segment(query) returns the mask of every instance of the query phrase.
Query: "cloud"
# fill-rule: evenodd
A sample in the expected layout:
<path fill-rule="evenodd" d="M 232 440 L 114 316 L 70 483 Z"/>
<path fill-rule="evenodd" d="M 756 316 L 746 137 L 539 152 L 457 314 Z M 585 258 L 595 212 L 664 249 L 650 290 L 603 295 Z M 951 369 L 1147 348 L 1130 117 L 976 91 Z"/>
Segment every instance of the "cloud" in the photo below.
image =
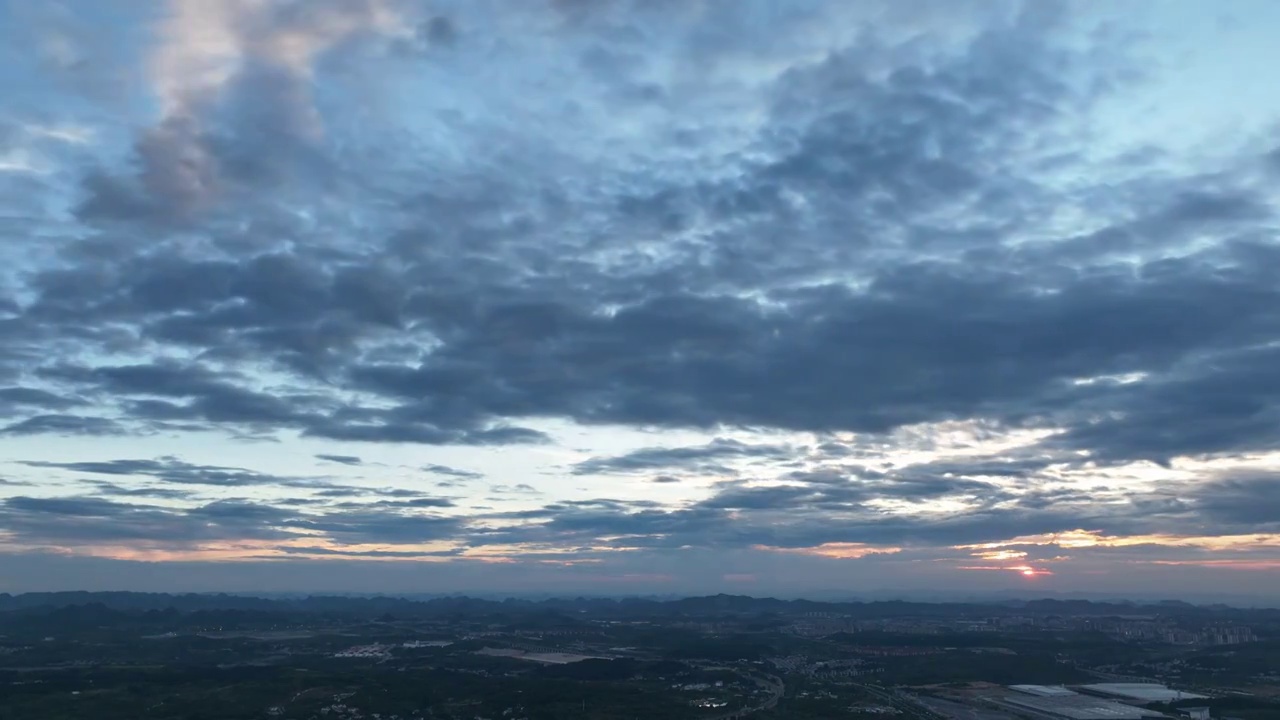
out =
<path fill-rule="evenodd" d="M 305 511 L 236 499 L 226 499 L 185 507 L 167 507 L 127 503 L 95 497 L 63 497 L 41 498 L 18 496 L 0 500 L 0 523 L 11 536 L 10 542 L 31 546 L 57 544 L 118 546 L 140 543 L 151 549 L 195 549 L 219 542 L 263 545 L 292 539 L 325 538 L 337 545 L 371 543 L 418 543 L 455 537 L 466 527 L 460 520 L 421 511 L 442 506 L 439 502 L 404 505 L 365 504 L 315 511 Z"/>
<path fill-rule="evenodd" d="M 124 459 L 98 462 L 88 461 L 62 463 L 46 461 L 23 461 L 22 464 L 32 467 L 59 469 L 88 474 L 123 476 L 141 476 L 152 477 L 171 484 L 234 487 L 281 485 L 297 487 L 324 487 L 323 482 L 304 478 L 289 478 L 270 475 L 244 469 L 190 464 L 171 456 L 153 460 L 134 460 Z"/>
<path fill-rule="evenodd" d="M 331 507 L 346 509 L 375 508 L 445 508 L 456 507 L 452 499 L 440 497 L 404 496 L 392 493 L 389 497 L 410 497 L 410 499 L 382 500 L 371 502 L 348 502 L 336 503 Z M 369 493 L 377 496 L 380 493 Z"/>
<path fill-rule="evenodd" d="M 720 462 L 745 459 L 782 460 L 795 456 L 795 449 L 782 445 L 752 445 L 725 438 L 717 438 L 703 446 L 676 448 L 644 448 L 620 456 L 594 458 L 575 464 L 573 468 L 574 474 L 594 474 L 641 471 L 670 468 L 730 475 L 732 471 Z"/>
<path fill-rule="evenodd" d="M 136 542 L 161 543 L 172 546 L 224 540 L 276 540 L 288 537 L 290 533 L 272 527 L 273 523 L 286 521 L 288 515 L 284 511 L 257 505 L 224 501 L 198 507 L 186 512 L 85 497 L 38 498 L 18 496 L 0 501 L 0 521 L 16 543 L 81 545 Z"/>
<path fill-rule="evenodd" d="M 301 520 L 294 525 L 299 529 L 328 536 L 336 542 L 353 544 L 368 543 L 394 543 L 411 544 L 450 539 L 456 536 L 463 524 L 459 519 L 445 516 L 422 514 L 404 514 L 379 510 L 358 511 L 354 510 Z"/>
<path fill-rule="evenodd" d="M 386 243 L 401 262 L 379 262 L 368 247 L 245 246 L 215 223 L 214 240 L 240 257 L 179 252 L 167 246 L 146 254 L 108 247 L 110 263 L 41 273 L 34 282 L 40 293 L 25 320 L 69 326 L 89 319 L 136 326 L 146 338 L 231 367 L 218 372 L 202 364 L 81 367 L 82 382 L 116 393 L 126 412 L 148 421 L 286 428 L 330 440 L 482 445 L 546 441 L 539 431 L 511 424 L 516 418 L 565 417 L 579 421 L 702 427 L 729 425 L 877 432 L 910 423 L 972 415 L 1028 412 L 1008 405 L 1061 383 L 1064 372 L 1106 372 L 1119 351 L 1107 337 L 1082 337 L 1077 367 L 1056 367 L 1041 356 L 1057 349 L 1034 339 L 1035 328 L 1073 319 L 1071 279 L 1024 272 L 1021 280 L 890 252 L 859 265 L 875 245 L 870 235 L 837 244 L 836 228 L 892 229 L 909 239 L 903 251 L 936 246 L 944 256 L 989 238 L 1007 207 L 989 207 L 1035 153 L 1028 140 L 1065 122 L 1070 108 L 1093 101 L 1060 78 L 1059 67 L 1077 59 L 1016 17 L 1000 19 L 969 41 L 921 57 L 851 40 L 817 64 L 776 36 L 781 72 L 734 101 L 753 103 L 763 124 L 749 133 L 767 139 L 758 160 L 737 164 L 733 182 L 680 174 L 602 199 L 552 189 L 526 209 L 509 208 L 503 186 L 519 176 L 483 176 L 432 188 L 414 201 L 430 211 Z M 394 24 L 395 13 L 370 3 L 321 7 L 303 19 L 275 6 L 231 4 L 210 8 L 179 7 L 167 20 L 153 70 L 167 118 L 155 132 L 198 156 L 182 166 L 197 176 L 212 145 L 169 123 L 204 122 L 204 106 L 232 98 L 242 85 L 280 74 L 269 92 L 267 130 L 305 138 L 315 101 L 292 93 L 328 49 Z M 635 238 L 622 232 L 613 246 L 554 248 L 570 218 L 596 215 L 644 228 L 654 212 L 702 219 L 704 241 L 690 242 L 674 231 L 656 263 L 619 261 Z M 292 375 L 298 392 L 267 396 L 244 373 L 259 357 Z M 399 404 L 364 407 L 335 402 L 323 385 L 336 380 Z M 927 219 L 936 212 L 959 213 L 974 230 L 952 242 Z M 724 38 L 702 50 L 732 74 L 745 46 Z M 821 275 L 831 266 L 865 267 L 863 292 Z M 821 13 L 797 15 L 784 31 L 802 39 L 825 21 Z M 1170 218 L 1190 222 L 1230 203 L 1200 201 Z M 177 192 L 205 196 L 208 183 L 198 178 L 161 183 Z M 785 249 L 770 241 L 782 223 L 808 228 Z M 414 363 L 395 359 L 406 339 L 434 348 Z M 537 142 L 528 138 L 511 147 L 534 173 Z M 1003 166 L 978 152 L 1004 145 L 1018 148 Z M 1024 337 L 1022 357 L 1003 356 L 1001 337 Z M 499 271 L 510 263 L 528 264 L 532 273 L 513 281 Z M 473 235 L 487 251 L 456 253 L 453 244 Z M 1006 382 L 990 370 L 999 359 L 1022 372 Z M 943 324 L 972 345 L 944 349 Z M 1007 57 L 1026 50 L 1016 73 L 995 70 Z M 590 38 L 591 28 L 564 28 L 567 43 Z M 489 217 L 528 217 L 511 228 L 487 225 Z M 933 302 L 916 292 L 925 283 L 944 289 Z M 587 215 L 563 212 L 575 202 L 597 208 Z M 635 80 L 640 68 L 620 67 L 616 79 Z M 429 248 L 411 240 L 426 233 L 442 239 Z M 863 60 L 882 51 L 884 59 L 874 73 Z M 261 155 L 251 138 L 242 138 L 245 156 Z M 148 387 L 164 399 L 128 399 Z M 1100 328 L 1083 314 L 1081 330 Z M 894 207 L 873 200 L 884 191 Z M 1042 202 L 1032 187 L 1026 202 Z"/>
<path fill-rule="evenodd" d="M 140 134 L 134 147 L 137 176 L 91 175 L 80 211 L 85 219 L 184 221 L 213 208 L 223 198 L 250 183 L 286 181 L 305 166 L 325 132 L 312 90 L 315 63 L 346 42 L 394 30 L 399 21 L 390 3 L 377 0 L 311 3 L 304 12 L 286 2 L 258 2 L 254 0 L 223 0 L 201 3 L 188 0 L 168 0 L 162 21 L 157 26 L 158 43 L 148 61 L 150 80 L 160 103 L 161 120 Z"/>
<path fill-rule="evenodd" d="M 1100 459 L 1141 458 L 1167 464 L 1173 456 L 1197 456 L 1276 449 L 1278 441 L 1269 430 L 1280 411 L 1280 387 L 1272 364 L 1280 359 L 1275 347 L 1224 348 L 1204 356 L 1188 357 L 1169 369 L 1163 376 L 1113 389 L 1106 398 L 1094 402 L 1108 411 L 1096 420 L 1074 426 L 1060 442 L 1071 447 L 1087 449 Z"/>
<path fill-rule="evenodd" d="M 74 398 L 68 398 L 40 389 L 21 387 L 0 388 L 0 414 L 8 414 L 12 412 L 17 412 L 19 407 L 32 407 L 56 410 L 61 410 L 78 405 L 83 405 L 84 401 Z M 6 412 L 5 407 L 12 407 L 10 411 Z"/>
<path fill-rule="evenodd" d="M 146 498 L 170 500 L 190 500 L 195 498 L 197 494 L 185 489 L 157 487 L 127 487 L 114 483 L 98 481 L 92 481 L 88 483 L 98 495 L 108 498 L 118 497 L 129 498 Z"/>
<path fill-rule="evenodd" d="M 306 436 L 358 442 L 379 442 L 439 444 L 492 445 L 545 442 L 547 436 L 536 430 L 513 426 L 469 414 L 461 418 L 437 417 L 414 406 L 380 409 L 353 407 L 317 393 L 267 394 L 237 383 L 244 381 L 235 374 L 215 372 L 201 365 L 162 362 L 142 365 L 88 367 L 59 365 L 39 369 L 40 376 L 48 380 L 71 382 L 92 391 L 112 395 L 132 418 L 159 428 L 175 422 L 193 423 L 258 432 L 291 427 Z M 78 419 L 52 416 L 27 429 L 16 425 L 9 432 L 36 432 L 42 427 L 64 425 L 70 430 L 79 423 L 87 433 L 97 425 L 97 432 L 104 433 L 116 427 L 112 422 L 91 418 Z"/>
<path fill-rule="evenodd" d="M 75 22 L 42 22 L 59 49 L 24 64 L 6 91 L 21 117 L 0 119 L 0 153 L 17 147 L 48 173 L 21 181 L 22 212 L 0 266 L 0 437 L 19 444 L 43 434 L 62 454 L 24 462 L 25 471 L 76 473 L 88 497 L 7 499 L 0 529 L 24 543 L 83 547 L 95 537 L 141 548 L 251 541 L 255 555 L 299 539 L 353 558 L 415 542 L 547 553 L 598 548 L 640 559 L 692 549 L 811 561 L 801 550 L 901 549 L 899 557 L 1052 532 L 1153 533 L 1179 527 L 1271 528 L 1264 500 L 1278 412 L 1274 142 L 1136 135 L 1115 112 L 1138 97 L 1171 97 L 1124 27 L 1098 28 L 1094 11 L 1067 3 L 713 3 L 465 3 L 432 12 L 395 0 L 172 0 L 151 18 L 136 9 L 115 26 L 88 2 L 67 7 Z M 457 497 L 293 475 L 185 462 L 157 447 L 193 433 L 229 458 L 243 440 L 299 442 L 321 461 L 363 467 L 358 443 L 455 446 L 442 456 L 465 467 L 483 450 L 485 472 L 405 460 Z M 555 480 L 492 486 L 492 510 L 479 509 L 476 480 L 555 463 L 570 476 L 602 476 L 609 497 L 589 498 Z M 92 129 L 76 142 L 31 139 L 51 116 Z M 64 89 L 75 75 L 120 77 L 93 103 Z M 149 449 L 101 462 L 87 449 L 109 440 Z M 101 45 L 75 29 L 102 29 Z"/>
<path fill-rule="evenodd" d="M 449 557 L 457 557 L 461 550 L 431 551 L 360 550 L 347 550 L 309 546 L 286 546 L 279 551 L 289 555 L 331 556 L 354 558 L 389 558 L 404 559 L 408 558 Z"/>
<path fill-rule="evenodd" d="M 369 488 L 325 483 L 313 494 L 317 497 L 326 498 L 343 498 L 365 496 L 370 496 L 396 498 L 410 498 L 417 497 L 422 494 L 415 490 L 404 488 Z"/>
<path fill-rule="evenodd" d="M 1227 528 L 1250 532 L 1263 533 L 1280 531 L 1280 513 L 1271 500 L 1280 486 L 1280 475 L 1273 473 L 1237 473 L 1196 486 L 1187 493 L 1190 506 L 1185 509 L 1200 521 L 1205 532 L 1210 533 Z M 1175 509 L 1184 509 L 1179 505 L 1174 505 Z"/>
<path fill-rule="evenodd" d="M 118 423 L 109 419 L 97 417 L 85 417 L 66 415 L 36 415 L 0 428 L 0 435 L 39 435 L 43 434 L 68 435 L 106 436 L 127 434 L 126 430 Z"/>
<path fill-rule="evenodd" d="M 447 507 L 453 505 L 449 500 L 424 497 L 422 492 L 406 488 L 373 487 L 335 482 L 323 477 L 281 476 L 239 468 L 193 464 L 169 456 L 153 460 L 137 460 L 123 459 L 107 461 L 54 462 L 48 461 L 20 461 L 19 464 L 35 468 L 64 470 L 83 474 L 151 478 L 168 485 L 216 488 L 284 488 L 293 491 L 306 491 L 316 498 L 342 499 L 355 498 L 396 498 L 403 507 L 422 506 Z M 179 497 L 183 491 L 157 488 L 137 488 L 139 497 Z M 94 483 L 106 495 L 128 495 L 131 493 L 109 483 Z"/>
<path fill-rule="evenodd" d="M 421 469 L 426 472 L 437 475 L 441 475 L 468 480 L 473 479 L 481 479 L 485 476 L 480 473 L 437 464 L 423 465 Z"/>
<path fill-rule="evenodd" d="M 321 460 L 345 465 L 358 466 L 363 464 L 362 458 L 356 456 L 342 455 L 322 454 L 318 454 L 314 457 Z"/>
<path fill-rule="evenodd" d="M 543 493 L 531 485 L 524 483 L 519 483 L 514 485 L 494 485 L 490 487 L 491 492 L 507 494 L 526 495 L 538 495 Z"/>

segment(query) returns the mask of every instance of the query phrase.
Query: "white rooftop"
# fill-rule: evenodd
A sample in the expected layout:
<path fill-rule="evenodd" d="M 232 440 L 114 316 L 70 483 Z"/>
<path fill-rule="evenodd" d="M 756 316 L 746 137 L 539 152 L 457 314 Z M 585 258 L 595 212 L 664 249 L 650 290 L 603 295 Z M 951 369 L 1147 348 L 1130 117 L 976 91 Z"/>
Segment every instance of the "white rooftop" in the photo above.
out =
<path fill-rule="evenodd" d="M 1051 697 L 1076 695 L 1076 693 L 1062 686 L 1029 685 L 1025 684 L 1021 685 L 1010 685 L 1010 689 L 1027 694 L 1042 697 Z"/>
<path fill-rule="evenodd" d="M 1075 694 L 1067 696 L 1038 697 L 1013 695 L 1003 699 L 1007 704 L 1030 709 L 1069 720 L 1141 720 L 1148 715 L 1143 709 L 1104 699 Z"/>
<path fill-rule="evenodd" d="M 1087 690 L 1107 695 L 1145 702 L 1164 702 L 1185 699 L 1202 699 L 1206 696 L 1172 689 L 1163 685 L 1154 683 L 1098 683 L 1080 686 Z"/>

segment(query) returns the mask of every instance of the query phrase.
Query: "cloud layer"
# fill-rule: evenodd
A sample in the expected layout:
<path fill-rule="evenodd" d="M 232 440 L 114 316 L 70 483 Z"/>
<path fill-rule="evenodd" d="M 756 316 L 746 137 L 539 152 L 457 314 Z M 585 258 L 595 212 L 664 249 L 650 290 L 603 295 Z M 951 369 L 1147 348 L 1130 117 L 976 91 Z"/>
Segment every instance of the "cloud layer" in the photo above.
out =
<path fill-rule="evenodd" d="M 1139 33 L 1142 21 L 1066 2 L 475 2 L 172 0 L 103 23 L 105 41 L 77 32 L 101 14 L 98 3 L 70 2 L 29 18 L 14 60 L 48 81 L 42 90 L 11 80 L 15 106 L 0 121 L 0 195 L 16 197 L 0 277 L 0 433 L 14 476 L 37 486 L 0 486 L 0 538 L 15 551 L 162 559 L 343 557 L 376 562 L 579 564 L 619 577 L 685 552 L 771 566 L 777 556 L 877 570 L 934 559 L 951 569 L 1005 551 L 1003 567 L 1069 575 L 1071 566 L 1226 560 L 1269 576 L 1280 520 L 1266 511 L 1280 465 L 1280 315 L 1276 137 L 1242 132 L 1229 142 L 1146 135 L 1123 117 L 1133 98 L 1160 97 L 1165 115 L 1192 113 L 1153 59 L 1191 30 Z M 214 457 L 249 451 L 265 469 L 174 456 L 168 438 L 201 438 Z M 263 444 L 305 448 L 305 470 L 274 471 Z"/>

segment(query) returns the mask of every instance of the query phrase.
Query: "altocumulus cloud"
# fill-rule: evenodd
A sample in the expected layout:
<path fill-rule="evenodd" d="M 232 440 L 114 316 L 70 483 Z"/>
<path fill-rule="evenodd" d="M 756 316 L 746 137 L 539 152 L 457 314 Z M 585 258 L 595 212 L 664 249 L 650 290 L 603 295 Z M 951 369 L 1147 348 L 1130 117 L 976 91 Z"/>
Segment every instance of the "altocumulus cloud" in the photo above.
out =
<path fill-rule="evenodd" d="M 1115 563 L 1203 562 L 1203 548 L 1280 532 L 1265 503 L 1280 442 L 1280 305 L 1276 141 L 1264 133 L 1280 108 L 1235 107 L 1258 122 L 1209 150 L 1125 119 L 1126 98 L 1160 97 L 1166 117 L 1191 117 L 1158 61 L 1180 42 L 1219 48 L 1249 41 L 1247 22 L 1138 39 L 1144 18 L 1058 2 L 500 2 L 421 4 L 397 0 L 238 3 L 225 0 L 140 4 L 72 0 L 58 13 L 0 11 L 16 72 L 0 89 L 16 101 L 0 117 L 0 203 L 9 240 L 0 251 L 0 427 L 13 479 L 0 487 L 0 539 L 15 555 L 52 548 L 124 559 L 142 552 L 177 563 L 211 559 L 464 565 L 504 558 L 528 583 L 549 560 L 580 559 L 582 585 L 679 560 L 752 578 L 803 567 L 816 584 L 832 564 L 909 583 L 914 559 L 957 569 L 980 547 L 1028 537 L 1071 578 L 1071 537 L 1093 538 L 1077 562 L 1093 577 Z"/>

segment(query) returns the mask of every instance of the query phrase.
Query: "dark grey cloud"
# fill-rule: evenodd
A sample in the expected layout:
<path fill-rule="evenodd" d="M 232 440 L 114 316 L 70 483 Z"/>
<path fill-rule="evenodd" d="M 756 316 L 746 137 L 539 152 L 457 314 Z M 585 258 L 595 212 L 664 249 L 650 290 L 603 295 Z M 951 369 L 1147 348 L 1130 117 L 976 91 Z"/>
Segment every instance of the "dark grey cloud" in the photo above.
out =
<path fill-rule="evenodd" d="M 40 369 L 42 377 L 79 383 L 102 392 L 124 397 L 139 396 L 165 399 L 136 401 L 129 407 L 133 414 L 141 419 L 204 421 L 215 423 L 269 424 L 274 426 L 295 424 L 307 417 L 305 410 L 315 398 L 297 395 L 285 396 L 269 395 L 253 391 L 235 384 L 236 376 L 212 371 L 201 365 L 161 362 L 152 364 L 100 367 L 56 366 Z M 168 399 L 186 400 L 188 402 L 174 402 Z"/>
<path fill-rule="evenodd" d="M 422 508 L 437 508 L 438 503 L 408 505 L 354 504 L 348 507 L 302 510 L 235 499 L 220 500 L 181 508 L 136 504 L 97 497 L 70 497 L 40 498 L 20 496 L 0 499 L 0 525 L 20 544 L 146 543 L 172 549 L 189 548 L 216 541 L 262 542 L 321 537 L 338 544 L 422 542 L 460 537 L 465 526 L 461 520 L 423 512 Z"/>
<path fill-rule="evenodd" d="M 1019 415 L 1045 411 L 1072 398 L 1056 386 L 1071 377 L 1166 368 L 1182 354 L 1210 348 L 1213 340 L 1244 342 L 1264 337 L 1275 328 L 1257 309 L 1275 300 L 1261 287 L 1204 277 L 1194 265 L 1172 277 L 1133 282 L 1121 278 L 1070 279 L 1050 296 L 1024 278 L 987 274 L 960 267 L 906 266 L 876 281 L 869 296 L 831 288 L 792 297 L 792 310 L 781 315 L 760 310 L 752 302 L 695 298 L 649 300 L 604 323 L 563 307 L 546 306 L 556 319 L 543 356 L 493 356 L 480 365 L 484 345 L 499 332 L 510 343 L 511 333 L 492 311 L 435 362 L 413 370 L 374 366 L 352 368 L 352 380 L 367 389 L 404 397 L 449 391 L 449 415 L 442 414 L 443 403 L 408 404 L 388 413 L 349 411 L 350 419 L 305 412 L 314 397 L 268 397 L 223 382 L 200 370 L 187 375 L 170 369 L 112 368 L 98 371 L 108 390 L 193 399 L 185 404 L 138 402 L 129 409 L 147 418 L 302 427 L 307 434 L 334 439 L 490 443 L 537 439 L 537 433 L 511 428 L 457 432 L 448 426 L 502 415 L 538 412 L 612 421 L 697 425 L 720 422 L 816 429 L 882 430 L 906 423 L 985 414 Z M 87 432 L 86 425 L 51 418 L 10 428 L 9 432 L 33 432 L 46 427 Z M 718 357 L 699 358 L 677 347 L 720 344 Z M 507 378 L 502 396 L 483 378 Z M 532 360 L 544 367 L 536 376 L 521 367 Z M 291 312 L 307 312 L 313 304 L 303 301 Z M 854 345 L 840 339 L 864 338 Z M 926 286 L 934 298 L 919 295 Z M 701 311 L 698 324 L 686 324 Z"/>
<path fill-rule="evenodd" d="M 1259 346 L 1230 349 L 1184 360 L 1162 375 L 1113 389 L 1097 403 L 1111 411 L 1092 422 L 1083 422 L 1072 428 L 1060 442 L 1074 448 L 1089 450 L 1100 460 L 1139 458 L 1167 464 L 1170 459 L 1181 455 L 1200 456 L 1276 449 L 1280 440 L 1273 431 L 1280 419 L 1280 374 L 1276 370 L 1280 355 L 1275 347 Z"/>
<path fill-rule="evenodd" d="M 46 434 L 57 435 L 69 435 L 106 436 L 127 434 L 126 428 L 113 420 L 106 418 L 87 416 L 56 415 L 36 415 L 0 428 L 0 435 L 13 435 L 17 436 Z"/>
<path fill-rule="evenodd" d="M 78 405 L 83 405 L 84 401 L 77 398 L 69 398 L 44 390 L 25 387 L 0 388 L 0 414 L 6 415 L 18 412 L 19 408 L 28 408 L 32 407 L 50 410 L 63 410 Z"/>
<path fill-rule="evenodd" d="M 1280 530 L 1280 511 L 1275 500 L 1280 490 L 1280 475 L 1260 472 L 1248 473 L 1238 472 L 1195 487 L 1186 492 L 1186 496 L 1173 498 L 1175 510 L 1194 510 L 1185 514 L 1200 521 L 1206 533 L 1225 527 L 1256 533 L 1270 533 Z"/>
<path fill-rule="evenodd" d="M 1119 270 L 1051 279 L 960 265 L 915 262 L 884 273 L 863 294 L 832 286 L 790 293 L 789 311 L 768 310 L 751 301 L 685 299 L 679 304 L 686 316 L 704 309 L 711 323 L 676 337 L 672 317 L 649 316 L 641 327 L 632 322 L 656 309 L 653 300 L 603 321 L 562 309 L 543 359 L 525 353 L 467 357 L 469 341 L 439 351 L 436 362 L 412 370 L 380 366 L 353 369 L 354 382 L 367 390 L 405 397 L 445 392 L 480 412 L 568 414 L 580 420 L 696 426 L 721 423 L 806 430 L 880 432 L 907 424 L 973 417 L 990 417 L 1016 422 L 1052 415 L 1065 421 L 1098 412 L 1098 391 L 1071 385 L 1077 379 L 1138 372 L 1169 373 L 1175 365 L 1218 349 L 1264 342 L 1275 334 L 1277 320 L 1267 309 L 1280 299 L 1259 272 L 1242 270 L 1227 277 L 1209 270 L 1210 257 L 1136 278 Z M 692 348 L 716 342 L 716 352 Z M 489 356 L 482 370 L 473 360 Z M 741 336 L 725 345 L 718 337 Z"/>
<path fill-rule="evenodd" d="M 155 478 L 167 483 L 185 485 L 202 485 L 222 487 L 243 487 L 276 485 L 298 487 L 325 487 L 324 481 L 316 479 L 281 477 L 243 469 L 193 464 L 169 457 L 152 460 L 140 460 L 124 459 L 98 462 L 88 461 L 75 462 L 23 461 L 28 467 L 57 469 L 89 474 L 123 476 L 143 476 Z"/>
<path fill-rule="evenodd" d="M 223 540 L 280 540 L 291 534 L 274 526 L 289 519 L 289 515 L 285 510 L 245 503 L 221 502 L 183 511 L 126 503 L 91 497 L 69 497 L 53 498 L 11 497 L 0 502 L 0 524 L 20 543 L 78 545 L 86 543 L 124 543 L 140 541 L 166 544 L 172 547 Z"/>
<path fill-rule="evenodd" d="M 359 456 L 323 454 L 318 454 L 314 457 L 321 460 L 345 465 L 358 466 L 363 464 L 362 460 Z"/>
<path fill-rule="evenodd" d="M 294 491 L 304 491 L 316 498 L 339 500 L 362 498 L 388 498 L 399 502 L 402 507 L 449 507 L 453 502 L 443 499 L 425 496 L 423 492 L 408 488 L 373 487 L 337 482 L 323 477 L 281 476 L 238 468 L 192 464 L 170 456 L 152 460 L 125 459 L 108 461 L 53 462 L 49 461 L 19 461 L 23 465 L 35 468 L 63 470 L 83 474 L 150 478 L 167 485 L 218 488 L 282 488 Z M 138 489 L 137 497 L 179 497 L 192 490 L 154 487 Z M 117 484 L 95 482 L 104 495 L 126 496 L 130 495 Z"/>
<path fill-rule="evenodd" d="M 432 474 L 458 478 L 466 480 L 477 479 L 482 479 L 485 475 L 472 471 L 460 469 L 438 464 L 428 464 L 420 468 L 424 471 Z"/>
<path fill-rule="evenodd" d="M 100 481 L 90 481 L 86 483 L 94 489 L 95 493 L 106 498 L 145 498 L 171 500 L 190 500 L 195 498 L 197 494 L 187 489 L 150 486 L 135 487 Z"/>
<path fill-rule="evenodd" d="M 39 375 L 48 380 L 63 380 L 123 401 L 124 410 L 134 419 L 155 423 L 185 422 L 260 431 L 290 428 L 309 436 L 348 441 L 489 445 L 542 442 L 547 438 L 539 431 L 508 425 L 470 413 L 454 422 L 448 417 L 438 417 L 427 408 L 407 405 L 386 410 L 352 407 L 315 392 L 265 393 L 238 385 L 244 379 L 237 374 L 216 372 L 200 364 L 157 363 L 142 365 L 89 367 L 62 365 L 40 368 Z M 91 417 L 78 424 L 61 416 L 46 416 L 45 420 L 28 427 L 16 425 L 8 431 L 18 433 L 38 432 L 40 427 L 62 424 L 68 431 L 105 433 L 113 427 L 104 420 L 96 429 Z"/>
<path fill-rule="evenodd" d="M 797 450 L 784 445 L 762 444 L 754 445 L 726 438 L 717 438 L 702 446 L 671 448 L 656 447 L 640 449 L 620 456 L 593 458 L 573 465 L 573 474 L 594 474 L 641 471 L 672 468 L 721 474 L 732 474 L 733 470 L 720 463 L 725 461 L 742 460 L 755 460 L 774 461 L 785 460 L 795 456 Z"/>
<path fill-rule="evenodd" d="M 334 422 L 330 420 L 324 420 L 306 428 L 303 434 L 307 436 L 354 442 L 410 443 L 436 445 L 475 445 L 482 446 L 516 444 L 533 444 L 546 442 L 548 438 L 544 433 L 528 428 L 507 426 L 499 424 L 486 427 L 462 429 L 412 421 L 402 422 L 392 417 L 390 421 L 367 423 Z M 393 410 L 389 415 L 393 416 L 400 414 Z"/>
<path fill-rule="evenodd" d="M 717 494 L 701 503 L 710 508 L 788 510 L 820 509 L 837 511 L 861 510 L 869 500 L 891 499 L 921 502 L 944 497 L 953 498 L 969 495 L 982 498 L 984 502 L 994 502 L 1003 496 L 1001 488 L 994 484 L 970 479 L 910 473 L 876 479 L 855 476 L 837 470 L 797 472 L 783 476 L 789 483 L 781 485 L 750 485 L 740 481 L 723 484 Z"/>

